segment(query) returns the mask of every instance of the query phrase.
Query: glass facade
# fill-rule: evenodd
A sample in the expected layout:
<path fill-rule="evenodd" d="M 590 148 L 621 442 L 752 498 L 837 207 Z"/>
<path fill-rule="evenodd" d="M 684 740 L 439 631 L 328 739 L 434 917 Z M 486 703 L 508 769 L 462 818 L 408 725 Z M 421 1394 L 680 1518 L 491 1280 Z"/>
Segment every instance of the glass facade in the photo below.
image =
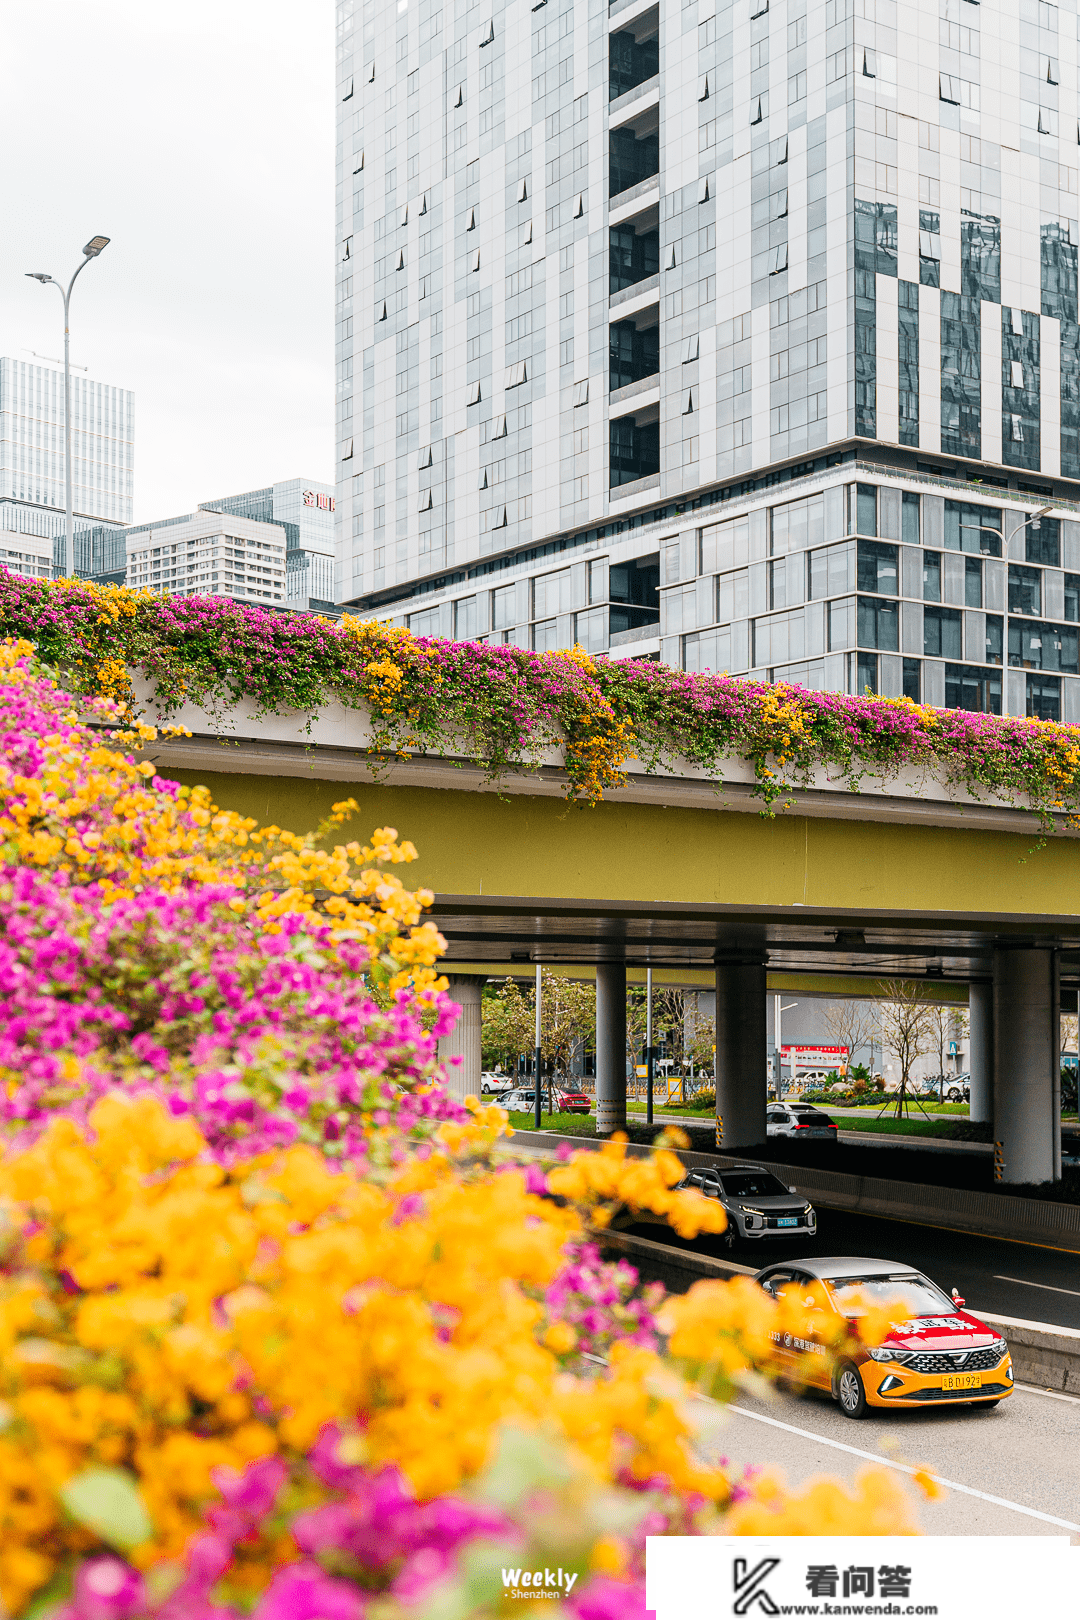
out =
<path fill-rule="evenodd" d="M 485 11 L 450 0 L 339 0 L 337 37 L 338 455 L 336 534 L 339 600 L 430 634 L 493 638 L 539 649 L 580 640 L 593 652 L 636 657 L 992 712 L 1080 717 L 1071 641 L 1080 610 L 1080 369 L 1077 274 L 1080 157 L 1059 80 L 1074 13 L 1041 2 L 883 0 L 853 9 L 839 0 L 694 0 L 547 0 L 533 8 L 492 0 Z M 625 600 L 613 582 L 658 557 L 649 599 Z"/>
<path fill-rule="evenodd" d="M 5 357 L 0 359 L 0 498 L 64 513 L 66 505 L 64 457 L 64 371 Z M 73 512 L 81 519 L 123 524 L 131 522 L 134 472 L 134 395 L 130 391 L 93 381 L 79 371 L 71 372 Z"/>

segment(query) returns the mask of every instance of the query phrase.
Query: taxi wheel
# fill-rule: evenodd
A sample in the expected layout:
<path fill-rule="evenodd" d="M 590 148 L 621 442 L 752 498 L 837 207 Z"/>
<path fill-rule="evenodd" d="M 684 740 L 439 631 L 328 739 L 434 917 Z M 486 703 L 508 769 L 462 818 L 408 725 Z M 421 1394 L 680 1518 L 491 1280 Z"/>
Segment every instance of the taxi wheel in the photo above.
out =
<path fill-rule="evenodd" d="M 856 1366 L 850 1362 L 842 1364 L 836 1377 L 835 1392 L 844 1416 L 853 1419 L 861 1419 L 867 1413 L 867 1404 L 862 1379 Z"/>

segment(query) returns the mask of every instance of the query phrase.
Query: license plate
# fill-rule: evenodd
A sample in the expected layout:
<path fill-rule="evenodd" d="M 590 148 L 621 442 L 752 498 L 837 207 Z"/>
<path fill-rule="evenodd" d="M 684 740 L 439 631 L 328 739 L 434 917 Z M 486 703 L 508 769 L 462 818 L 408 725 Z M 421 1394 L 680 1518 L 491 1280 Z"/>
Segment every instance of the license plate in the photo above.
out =
<path fill-rule="evenodd" d="M 777 1220 L 777 1227 L 794 1227 L 799 1224 L 798 1217 L 782 1217 Z"/>
<path fill-rule="evenodd" d="M 982 1383 L 982 1377 L 980 1373 L 960 1373 L 962 1374 L 946 1375 L 942 1378 L 942 1390 L 955 1390 L 979 1388 Z"/>

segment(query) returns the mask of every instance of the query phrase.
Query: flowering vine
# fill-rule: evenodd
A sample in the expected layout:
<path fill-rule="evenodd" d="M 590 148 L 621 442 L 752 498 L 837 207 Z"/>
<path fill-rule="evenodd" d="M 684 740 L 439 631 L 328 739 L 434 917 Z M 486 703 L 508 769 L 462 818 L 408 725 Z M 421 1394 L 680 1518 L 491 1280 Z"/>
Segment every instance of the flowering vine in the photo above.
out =
<path fill-rule="evenodd" d="M 138 670 L 154 684 L 157 716 L 166 721 L 190 700 L 217 714 L 247 699 L 259 714 L 297 712 L 310 718 L 331 700 L 369 712 L 376 756 L 431 750 L 479 762 L 493 779 L 537 764 L 550 748 L 564 750 L 569 798 L 594 802 L 621 782 L 632 759 L 645 771 L 691 764 L 720 779 L 726 759 L 750 761 L 766 815 L 823 769 L 855 791 L 868 774 L 887 780 L 909 768 L 956 790 L 1032 810 L 1047 829 L 1080 813 L 1080 730 L 1064 724 L 936 709 L 902 699 L 844 696 L 711 674 L 688 674 L 657 663 L 593 659 L 581 649 L 539 655 L 517 647 L 440 641 L 369 621 L 284 615 L 214 597 L 169 597 L 80 581 L 34 582 L 0 569 L 0 634 L 28 637 L 79 693 L 131 703 L 130 671 Z"/>

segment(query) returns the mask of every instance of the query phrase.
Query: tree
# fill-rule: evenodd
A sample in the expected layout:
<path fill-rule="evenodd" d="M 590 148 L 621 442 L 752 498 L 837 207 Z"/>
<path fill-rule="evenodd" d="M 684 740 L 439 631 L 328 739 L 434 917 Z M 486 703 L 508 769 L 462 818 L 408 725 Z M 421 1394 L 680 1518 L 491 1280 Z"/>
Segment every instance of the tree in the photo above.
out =
<path fill-rule="evenodd" d="M 959 1040 L 968 1032 L 968 1014 L 963 1008 L 939 1003 L 930 1007 L 929 1014 L 933 1040 L 933 1048 L 938 1052 L 938 1080 L 939 1102 L 944 1102 L 944 1072 L 946 1049 L 950 1041 Z"/>
<path fill-rule="evenodd" d="M 541 1060 L 555 1075 L 566 1077 L 578 1046 L 593 1039 L 595 1027 L 595 989 L 591 983 L 577 981 L 543 970 L 542 975 L 541 1008 Z M 535 1044 L 535 988 L 525 990 L 517 981 L 508 978 L 502 986 L 486 988 L 482 1001 L 482 1053 L 484 1064 L 497 1062 L 511 1070 L 520 1054 L 532 1055 Z"/>
<path fill-rule="evenodd" d="M 826 1009 L 824 1022 L 830 1038 L 830 1044 L 847 1048 L 848 1054 L 847 1066 L 849 1070 L 855 1061 L 857 1052 L 862 1047 L 871 1046 L 878 1033 L 878 1022 L 876 1010 L 873 1002 L 851 999 L 828 1003 Z"/>
<path fill-rule="evenodd" d="M 882 982 L 878 987 L 877 1019 L 883 1045 L 897 1058 L 901 1072 L 901 1082 L 896 1098 L 896 1113 L 899 1118 L 906 1112 L 911 1071 L 918 1058 L 933 1050 L 935 1038 L 933 1015 L 929 987 L 920 983 L 896 979 Z"/>
<path fill-rule="evenodd" d="M 681 1072 L 687 1060 L 687 1051 L 685 1034 L 686 1004 L 683 990 L 667 988 L 654 989 L 652 1029 L 654 1046 L 664 1046 L 675 1071 Z M 634 986 L 628 994 L 627 1007 L 627 1056 L 634 1065 L 642 1062 L 647 1030 L 645 988 Z"/>

